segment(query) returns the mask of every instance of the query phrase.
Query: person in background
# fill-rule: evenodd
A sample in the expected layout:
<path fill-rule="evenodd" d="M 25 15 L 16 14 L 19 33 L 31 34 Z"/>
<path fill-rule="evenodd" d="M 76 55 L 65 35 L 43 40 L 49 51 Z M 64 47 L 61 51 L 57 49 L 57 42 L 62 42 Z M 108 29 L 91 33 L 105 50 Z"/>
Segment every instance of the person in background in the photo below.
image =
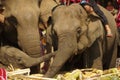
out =
<path fill-rule="evenodd" d="M 114 7 L 111 1 L 108 1 L 106 8 L 109 12 L 110 11 L 114 10 Z"/>
<path fill-rule="evenodd" d="M 101 5 L 101 2 L 99 0 L 95 0 L 97 4 Z"/>
<path fill-rule="evenodd" d="M 97 5 L 98 4 L 94 1 L 96 0 L 60 0 L 60 3 L 64 5 L 69 5 L 73 3 L 80 3 L 85 9 L 88 13 L 93 13 L 94 12 L 101 17 L 101 20 L 104 25 L 107 32 L 107 35 L 105 36 L 110 37 L 112 37 L 112 33 L 110 27 L 109 27 L 107 19 L 105 15 L 104 14 Z"/>
<path fill-rule="evenodd" d="M 63 5 L 67 5 L 67 6 L 73 3 L 78 3 L 82 0 L 60 0 L 60 3 Z"/>
<path fill-rule="evenodd" d="M 108 24 L 108 21 L 105 15 L 104 14 L 97 5 L 98 4 L 94 1 L 96 0 L 82 0 L 80 3 L 83 7 L 89 14 L 93 14 L 94 12 L 99 16 L 100 16 L 102 22 L 105 27 L 107 34 L 106 36 L 108 37 L 112 37 L 112 33 L 110 28 Z"/>
<path fill-rule="evenodd" d="M 118 10 L 114 8 L 114 7 L 111 1 L 108 1 L 106 8 L 107 10 L 111 12 L 111 13 L 114 17 L 115 18 L 116 18 Z"/>
<path fill-rule="evenodd" d="M 117 2 L 120 6 L 120 0 L 117 0 Z"/>
<path fill-rule="evenodd" d="M 112 5 L 113 3 L 114 8 L 118 10 L 119 8 L 119 6 L 117 0 L 112 0 Z"/>
<path fill-rule="evenodd" d="M 5 19 L 3 14 L 0 14 L 0 22 L 3 23 L 4 23 L 4 19 Z"/>

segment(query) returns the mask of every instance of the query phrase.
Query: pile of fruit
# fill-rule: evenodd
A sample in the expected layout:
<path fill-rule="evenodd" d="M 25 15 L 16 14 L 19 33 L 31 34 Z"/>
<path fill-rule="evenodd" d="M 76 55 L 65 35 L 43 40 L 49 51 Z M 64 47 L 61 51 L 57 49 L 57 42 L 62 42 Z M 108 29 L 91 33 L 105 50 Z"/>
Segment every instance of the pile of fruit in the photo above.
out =
<path fill-rule="evenodd" d="M 114 68 L 110 68 L 112 69 L 105 70 L 103 75 L 102 75 L 100 80 L 120 80 L 120 69 Z"/>
<path fill-rule="evenodd" d="M 104 70 L 93 69 L 95 68 L 91 68 L 89 69 L 76 69 L 70 72 L 66 72 L 61 74 L 59 74 L 54 78 L 45 78 L 41 76 L 44 76 L 40 74 L 38 75 L 39 74 L 33 75 L 28 75 L 29 71 L 29 69 L 19 70 L 17 70 L 12 73 L 10 73 L 10 76 L 8 72 L 8 80 L 120 80 L 120 69 L 116 68 L 112 68 L 107 70 L 102 71 Z"/>
<path fill-rule="evenodd" d="M 110 68 L 112 69 L 101 71 L 103 70 L 93 69 L 80 69 L 82 70 L 77 69 L 72 71 L 73 72 L 68 72 L 63 74 L 59 74 L 57 77 L 57 80 L 120 80 L 120 70 L 116 68 Z"/>

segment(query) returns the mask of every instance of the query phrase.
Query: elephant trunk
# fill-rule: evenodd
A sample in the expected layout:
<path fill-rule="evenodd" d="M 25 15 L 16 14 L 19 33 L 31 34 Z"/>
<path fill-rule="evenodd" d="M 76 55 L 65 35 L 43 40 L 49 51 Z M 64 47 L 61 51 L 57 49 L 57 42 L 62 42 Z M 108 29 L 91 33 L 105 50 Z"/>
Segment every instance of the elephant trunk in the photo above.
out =
<path fill-rule="evenodd" d="M 38 24 L 38 18 L 39 14 L 35 11 L 38 9 L 32 9 L 32 7 L 28 7 L 30 8 L 24 9 L 22 11 L 27 13 L 22 13 L 20 14 L 24 16 L 21 17 L 20 15 L 17 19 L 22 21 L 21 22 L 19 21 L 20 26 L 19 24 L 17 28 L 18 34 L 18 42 L 20 46 L 23 50 L 25 52 L 30 56 L 33 57 L 40 57 L 41 55 L 41 51 L 40 40 L 40 36 Z"/>
<path fill-rule="evenodd" d="M 34 28 L 30 28 L 29 30 L 29 28 L 25 30 L 20 27 L 18 27 L 19 31 L 18 29 L 18 36 L 19 44 L 23 50 L 24 51 L 30 56 L 33 57 L 40 57 L 41 56 L 40 52 L 41 54 L 40 50 L 41 52 L 40 41 L 40 37 L 39 32 L 37 26 L 36 29 L 34 25 Z"/>
<path fill-rule="evenodd" d="M 49 60 L 52 57 L 57 53 L 57 51 L 53 53 L 50 53 L 45 55 L 39 58 L 31 58 L 31 57 L 29 57 L 29 60 L 26 61 L 22 61 L 22 64 L 24 64 L 25 67 L 31 67 L 31 66 L 34 66 L 42 62 Z M 30 61 L 29 63 L 28 61 Z M 32 61 L 32 62 L 31 61 Z"/>
<path fill-rule="evenodd" d="M 68 34 L 63 36 L 63 35 L 58 38 L 59 39 L 58 42 L 59 46 L 58 44 L 58 49 L 55 56 L 52 64 L 49 69 L 45 75 L 45 77 L 51 77 L 55 76 L 55 75 L 62 67 L 69 58 L 73 55 L 74 55 L 75 51 L 76 53 L 77 48 L 76 35 L 68 33 Z"/>

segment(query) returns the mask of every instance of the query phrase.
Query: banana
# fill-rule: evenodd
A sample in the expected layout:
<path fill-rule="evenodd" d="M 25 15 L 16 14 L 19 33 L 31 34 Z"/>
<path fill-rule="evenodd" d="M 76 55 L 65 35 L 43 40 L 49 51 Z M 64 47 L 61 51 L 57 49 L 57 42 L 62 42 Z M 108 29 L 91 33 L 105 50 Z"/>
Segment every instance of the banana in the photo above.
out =
<path fill-rule="evenodd" d="M 97 70 L 96 73 L 102 75 L 103 73 L 103 71 L 101 70 Z"/>
<path fill-rule="evenodd" d="M 66 80 L 77 80 L 75 79 L 79 78 L 79 76 L 83 73 L 81 71 L 77 69 L 78 70 L 74 70 L 70 75 L 65 77 Z"/>

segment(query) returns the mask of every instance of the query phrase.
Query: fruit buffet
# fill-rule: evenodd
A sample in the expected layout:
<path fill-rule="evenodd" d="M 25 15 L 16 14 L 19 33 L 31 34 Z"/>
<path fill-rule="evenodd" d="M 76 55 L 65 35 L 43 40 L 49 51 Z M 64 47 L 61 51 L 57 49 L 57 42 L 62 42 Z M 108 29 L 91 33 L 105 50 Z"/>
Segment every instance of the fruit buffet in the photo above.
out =
<path fill-rule="evenodd" d="M 53 78 L 46 78 L 42 77 L 43 75 L 42 74 L 30 75 L 26 74 L 28 75 L 20 74 L 12 75 L 8 75 L 8 80 L 15 80 L 13 79 L 18 80 L 18 79 L 21 80 L 120 80 L 120 69 L 116 68 L 112 68 L 107 70 L 102 71 L 104 70 L 93 69 L 95 68 L 91 68 L 89 69 L 76 69 L 72 71 L 68 72 L 63 72 L 62 74 L 58 74 Z M 25 71 L 24 69 L 23 71 Z"/>

